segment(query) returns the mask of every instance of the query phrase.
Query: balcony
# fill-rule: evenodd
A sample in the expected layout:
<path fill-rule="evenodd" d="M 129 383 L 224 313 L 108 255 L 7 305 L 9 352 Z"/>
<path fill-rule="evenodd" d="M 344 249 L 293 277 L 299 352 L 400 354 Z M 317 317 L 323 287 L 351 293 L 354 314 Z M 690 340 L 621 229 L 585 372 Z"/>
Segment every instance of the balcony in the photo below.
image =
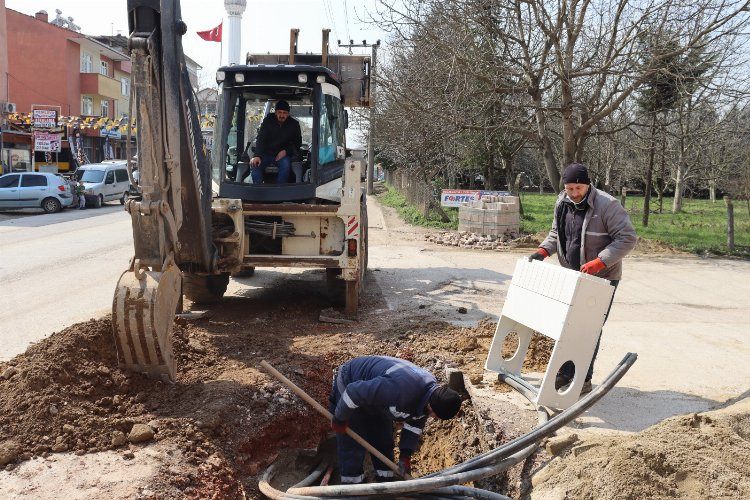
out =
<path fill-rule="evenodd" d="M 96 73 L 82 73 L 80 76 L 81 94 L 92 95 L 98 95 L 110 99 L 121 99 L 121 82 L 112 78 Z"/>

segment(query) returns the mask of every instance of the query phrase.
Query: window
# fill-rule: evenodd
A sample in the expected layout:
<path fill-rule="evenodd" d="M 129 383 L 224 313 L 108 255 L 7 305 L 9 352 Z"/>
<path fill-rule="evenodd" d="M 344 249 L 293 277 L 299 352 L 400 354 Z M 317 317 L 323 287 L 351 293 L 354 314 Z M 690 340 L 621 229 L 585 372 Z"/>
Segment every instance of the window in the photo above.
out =
<path fill-rule="evenodd" d="M 101 183 L 104 178 L 104 171 L 100 170 L 83 169 L 79 168 L 75 173 L 76 180 L 81 180 L 85 183 Z"/>
<path fill-rule="evenodd" d="M 121 92 L 123 96 L 129 96 L 130 94 L 130 79 L 128 78 L 124 78 L 124 76 L 121 80 Z"/>
<path fill-rule="evenodd" d="M 82 96 L 81 105 L 81 115 L 93 115 L 93 99 L 88 96 Z"/>
<path fill-rule="evenodd" d="M 101 103 L 101 113 L 100 113 L 102 117 L 109 117 L 109 100 L 102 100 Z"/>
<path fill-rule="evenodd" d="M 318 155 L 320 165 L 332 162 L 342 158 L 341 152 L 344 148 L 344 119 L 343 110 L 339 99 L 329 94 L 325 94 L 320 107 L 320 116 L 319 145 Z"/>
<path fill-rule="evenodd" d="M 0 177 L 0 188 L 13 188 L 18 187 L 20 175 L 18 174 L 11 174 Z"/>
<path fill-rule="evenodd" d="M 109 69 L 108 62 L 101 59 L 100 64 L 100 74 L 105 76 L 109 76 Z"/>
<path fill-rule="evenodd" d="M 24 174 L 21 181 L 21 187 L 45 187 L 48 185 L 46 176 L 42 175 Z"/>
<path fill-rule="evenodd" d="M 81 58 L 81 73 L 89 73 L 93 72 L 93 59 L 91 55 L 87 53 L 82 53 Z"/>
<path fill-rule="evenodd" d="M 114 171 L 110 171 L 106 173 L 105 184 L 113 184 L 114 182 Z"/>
<path fill-rule="evenodd" d="M 116 170 L 115 172 L 116 182 L 129 182 L 129 179 L 127 171 L 122 169 L 120 170 Z"/>

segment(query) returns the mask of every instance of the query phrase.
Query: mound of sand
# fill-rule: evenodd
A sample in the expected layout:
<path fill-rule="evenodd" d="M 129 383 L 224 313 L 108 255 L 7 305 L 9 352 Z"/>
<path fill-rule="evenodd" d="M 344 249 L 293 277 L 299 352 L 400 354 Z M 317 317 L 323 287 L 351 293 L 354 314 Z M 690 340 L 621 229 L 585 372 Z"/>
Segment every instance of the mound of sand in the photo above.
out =
<path fill-rule="evenodd" d="M 750 398 L 746 398 L 727 407 L 709 412 L 673 417 L 636 434 L 609 438 L 595 437 L 576 443 L 562 458 L 554 460 L 534 476 L 532 499 L 611 499 L 724 498 L 729 499 L 750 498 Z"/>

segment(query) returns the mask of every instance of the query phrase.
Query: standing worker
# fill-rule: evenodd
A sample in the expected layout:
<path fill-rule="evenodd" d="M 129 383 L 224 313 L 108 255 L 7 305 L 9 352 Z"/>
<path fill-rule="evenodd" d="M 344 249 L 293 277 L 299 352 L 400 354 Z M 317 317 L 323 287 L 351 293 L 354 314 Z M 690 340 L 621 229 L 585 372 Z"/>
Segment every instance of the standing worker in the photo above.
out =
<path fill-rule="evenodd" d="M 431 373 L 403 359 L 381 356 L 364 356 L 350 360 L 334 371 L 334 379 L 330 400 L 330 410 L 333 415 L 332 428 L 337 434 L 337 446 L 342 484 L 354 484 L 363 482 L 365 449 L 345 433 L 348 426 L 359 434 L 385 456 L 392 460 L 394 447 L 393 422 L 403 422 L 399 443 L 399 469 L 408 475 L 411 469 L 411 456 L 418 447 L 420 437 L 428 416 L 436 416 L 443 420 L 451 419 L 458 413 L 461 403 L 459 394 L 444 385 L 439 385 Z M 395 473 L 373 456 L 373 464 L 378 481 L 392 481 Z"/>
<path fill-rule="evenodd" d="M 573 163 L 563 171 L 564 190 L 557 199 L 552 227 L 549 233 L 536 252 L 529 256 L 529 260 L 543 260 L 557 251 L 560 264 L 564 267 L 610 280 L 616 290 L 622 275 L 622 260 L 636 245 L 637 235 L 626 211 L 615 198 L 591 185 L 587 169 L 583 164 Z M 575 367 L 569 360 L 561 368 L 556 378 L 556 389 L 564 388 L 571 383 L 575 375 Z M 600 333 L 592 360 L 587 372 L 582 391 L 586 393 L 592 390 L 591 379 L 601 337 Z M 604 320 L 606 321 L 612 304 L 611 300 Z"/>

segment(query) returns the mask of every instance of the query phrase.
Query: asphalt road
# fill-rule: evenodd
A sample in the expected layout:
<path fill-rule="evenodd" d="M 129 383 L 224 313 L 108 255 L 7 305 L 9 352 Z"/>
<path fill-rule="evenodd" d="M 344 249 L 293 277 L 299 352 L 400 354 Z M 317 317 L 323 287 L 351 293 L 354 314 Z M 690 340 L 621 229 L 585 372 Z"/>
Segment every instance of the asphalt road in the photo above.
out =
<path fill-rule="evenodd" d="M 132 256 L 132 235 L 129 217 L 120 204 L 108 204 L 99 209 L 68 210 L 55 214 L 46 214 L 31 210 L 20 212 L 0 212 L 0 300 L 3 305 L 0 309 L 0 360 L 6 360 L 22 352 L 32 343 L 74 323 L 103 315 L 109 312 L 116 282 Z"/>

